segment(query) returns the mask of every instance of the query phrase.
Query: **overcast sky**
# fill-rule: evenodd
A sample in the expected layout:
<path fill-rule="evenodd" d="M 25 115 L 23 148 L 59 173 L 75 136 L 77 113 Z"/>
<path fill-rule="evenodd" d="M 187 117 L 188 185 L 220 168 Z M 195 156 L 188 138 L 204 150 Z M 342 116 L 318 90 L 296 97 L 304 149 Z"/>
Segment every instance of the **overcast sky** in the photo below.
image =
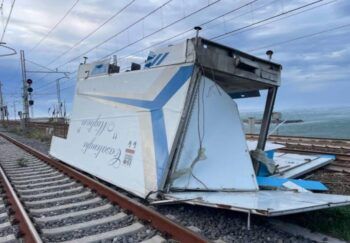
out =
<path fill-rule="evenodd" d="M 241 6 L 246 6 L 203 26 L 202 37 L 210 38 L 249 25 L 315 1 L 316 0 L 246 0 L 242 1 L 224 0 L 186 0 L 125 0 L 113 1 L 91 0 L 68 0 L 64 1 L 50 0 L 17 0 L 3 40 L 12 48 L 25 51 L 27 70 L 46 70 L 30 62 L 32 62 L 54 69 L 58 67 L 61 71 L 75 72 L 84 54 L 91 62 L 122 48 L 115 54 L 119 57 L 128 57 L 121 59 L 123 66 L 133 61 L 140 62 L 145 59 L 149 50 L 138 51 L 228 12 Z M 350 106 L 350 0 L 320 0 L 315 4 L 289 13 L 216 40 L 222 43 L 264 58 L 266 50 L 270 49 L 274 50 L 273 61 L 283 64 L 282 83 L 276 102 L 276 111 L 293 108 Z M 21 109 L 21 77 L 19 61 L 19 55 L 8 57 L 0 57 L 0 79 L 3 84 L 4 97 L 12 113 L 13 101 L 17 102 L 17 109 Z M 34 81 L 35 116 L 45 116 L 49 107 L 56 103 L 55 79 L 61 75 L 27 74 Z M 75 77 L 73 72 L 70 79 L 62 80 L 62 96 L 70 110 L 74 89 Z M 238 101 L 242 110 L 258 110 L 264 106 L 262 97 Z M 13 0 L 4 0 L 2 21 L 0 26 L 1 34 Z M 76 44 L 113 15 L 117 15 L 113 19 L 81 43 Z M 126 31 L 121 31 L 163 4 L 164 6 Z M 189 32 L 163 44 L 174 43 L 193 36 L 195 32 Z M 52 29 L 74 4 L 72 10 L 56 28 Z M 109 38 L 109 41 L 90 52 L 84 53 Z M 0 48 L 0 55 L 6 52 L 5 48 Z M 158 33 L 150 34 L 162 28 Z M 184 19 L 173 24 L 178 19 Z"/>

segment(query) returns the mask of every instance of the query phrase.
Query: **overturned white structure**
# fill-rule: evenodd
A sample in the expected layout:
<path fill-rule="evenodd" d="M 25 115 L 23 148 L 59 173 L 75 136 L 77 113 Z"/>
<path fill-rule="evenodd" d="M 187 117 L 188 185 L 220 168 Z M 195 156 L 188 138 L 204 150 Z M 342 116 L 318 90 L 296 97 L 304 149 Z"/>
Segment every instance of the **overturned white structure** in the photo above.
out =
<path fill-rule="evenodd" d="M 80 65 L 71 119 L 67 139 L 53 137 L 50 151 L 51 155 L 77 168 L 144 198 L 159 193 L 170 201 L 184 200 L 188 203 L 198 204 L 216 207 L 220 205 L 229 209 L 271 216 L 298 212 L 335 206 L 350 204 L 350 197 L 345 196 L 280 190 L 261 190 L 247 145 L 238 110 L 233 98 L 255 96 L 259 95 L 259 90 L 268 90 L 265 112 L 257 149 L 264 150 L 269 124 L 277 89 L 280 84 L 281 66 L 222 45 L 200 38 L 194 38 L 180 44 L 152 51 L 143 69 L 126 72 L 118 72 L 119 67 L 109 61 Z"/>

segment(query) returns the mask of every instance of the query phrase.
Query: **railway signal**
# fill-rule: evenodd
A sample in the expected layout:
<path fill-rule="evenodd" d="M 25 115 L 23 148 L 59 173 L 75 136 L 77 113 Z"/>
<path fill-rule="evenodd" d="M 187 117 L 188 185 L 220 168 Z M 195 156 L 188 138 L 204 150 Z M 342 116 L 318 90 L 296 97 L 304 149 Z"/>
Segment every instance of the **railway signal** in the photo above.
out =
<path fill-rule="evenodd" d="M 26 80 L 27 86 L 27 90 L 28 96 L 30 99 L 28 101 L 29 106 L 31 106 L 35 103 L 34 102 L 31 98 L 33 90 L 33 88 L 31 86 L 33 82 L 32 79 L 28 79 Z"/>

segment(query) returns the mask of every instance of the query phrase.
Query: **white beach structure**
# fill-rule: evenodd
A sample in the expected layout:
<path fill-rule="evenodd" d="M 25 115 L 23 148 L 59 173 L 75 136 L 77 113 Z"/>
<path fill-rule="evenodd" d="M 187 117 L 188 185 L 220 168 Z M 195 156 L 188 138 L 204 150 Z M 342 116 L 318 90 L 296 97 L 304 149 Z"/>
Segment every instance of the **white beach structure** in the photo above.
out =
<path fill-rule="evenodd" d="M 267 90 L 268 92 L 260 136 L 257 145 L 257 152 L 264 149 L 276 93 L 281 81 L 281 66 L 276 64 L 202 38 L 192 38 L 180 44 L 158 49 L 151 52 L 144 66 L 140 71 L 135 64 L 129 72 L 119 72 L 119 67 L 114 63 L 110 64 L 110 60 L 86 64 L 81 64 L 79 68 L 72 113 L 67 138 L 53 137 L 50 154 L 64 162 L 143 198 L 152 198 L 154 203 L 185 201 L 189 203 L 230 209 L 269 216 L 279 215 L 350 204 L 350 196 L 322 194 L 286 187 L 280 190 L 260 190 L 256 173 L 259 162 L 254 164 L 249 152 L 237 106 L 232 98 L 259 96 L 259 90 Z M 163 200 L 157 199 L 157 195 L 163 196 Z"/>

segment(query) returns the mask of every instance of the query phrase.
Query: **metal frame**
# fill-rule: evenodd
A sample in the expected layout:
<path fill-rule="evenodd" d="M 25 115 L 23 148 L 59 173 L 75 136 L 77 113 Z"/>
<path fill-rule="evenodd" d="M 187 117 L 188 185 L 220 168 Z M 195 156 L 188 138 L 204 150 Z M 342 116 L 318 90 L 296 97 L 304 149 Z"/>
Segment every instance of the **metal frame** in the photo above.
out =
<path fill-rule="evenodd" d="M 268 89 L 268 91 L 264 113 L 261 126 L 259 138 L 258 137 L 257 149 L 264 150 L 265 148 L 267 138 L 271 120 L 273 110 L 277 92 L 277 87 L 272 87 Z"/>
<path fill-rule="evenodd" d="M 174 140 L 174 144 L 178 143 L 178 146 L 174 146 L 170 152 L 168 163 L 168 168 L 165 170 L 167 174 L 163 176 L 164 180 L 161 183 L 161 188 L 168 192 L 170 188 L 169 179 L 170 181 L 170 175 L 172 175 L 177 165 L 178 157 L 182 148 L 186 129 L 189 122 L 190 113 L 191 113 L 194 102 L 195 94 L 199 86 L 199 81 L 201 77 L 201 72 L 197 65 L 194 65 L 193 73 L 191 78 L 187 95 L 184 106 L 184 111 Z"/>

